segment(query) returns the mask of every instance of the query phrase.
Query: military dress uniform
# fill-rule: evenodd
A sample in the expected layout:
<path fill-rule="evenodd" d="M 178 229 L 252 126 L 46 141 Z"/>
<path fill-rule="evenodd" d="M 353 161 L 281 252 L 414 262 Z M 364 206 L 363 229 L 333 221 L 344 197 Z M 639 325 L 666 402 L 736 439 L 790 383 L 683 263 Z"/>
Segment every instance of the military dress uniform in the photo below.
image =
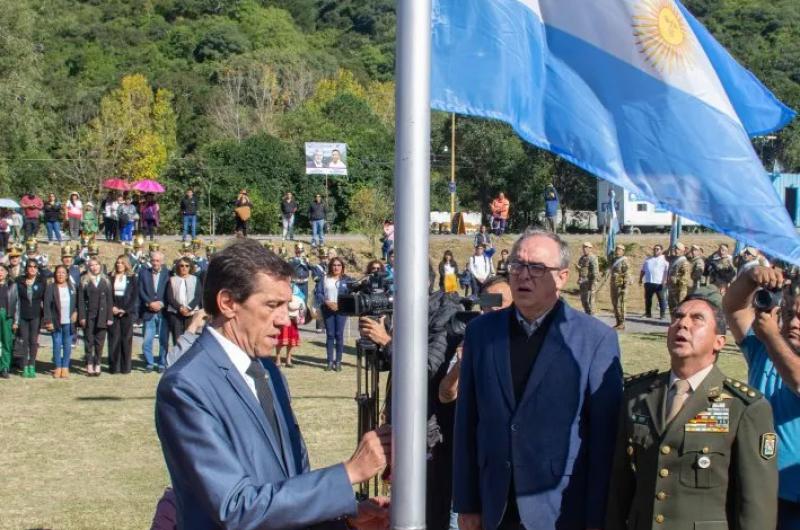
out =
<path fill-rule="evenodd" d="M 626 256 L 615 257 L 610 270 L 610 291 L 612 304 L 616 321 L 616 327 L 623 330 L 626 314 L 626 294 L 627 288 L 630 283 L 629 262 Z"/>
<path fill-rule="evenodd" d="M 768 530 L 776 527 L 778 475 L 776 463 L 777 443 L 770 404 L 761 394 L 742 383 L 727 377 L 714 365 L 705 378 L 688 397 L 673 420 L 667 424 L 665 419 L 670 372 L 660 373 L 654 371 L 629 378 L 626 383 L 614 457 L 606 524 L 606 530 Z"/>
<path fill-rule="evenodd" d="M 580 292 L 581 302 L 585 313 L 592 315 L 595 311 L 595 297 L 596 283 L 599 276 L 599 266 L 597 256 L 590 254 L 581 256 L 577 264 L 578 272 L 578 281 Z"/>
<path fill-rule="evenodd" d="M 691 273 L 692 271 L 691 264 L 685 256 L 681 255 L 674 259 L 670 265 L 668 272 L 668 303 L 670 312 L 673 312 L 688 294 L 691 281 Z"/>

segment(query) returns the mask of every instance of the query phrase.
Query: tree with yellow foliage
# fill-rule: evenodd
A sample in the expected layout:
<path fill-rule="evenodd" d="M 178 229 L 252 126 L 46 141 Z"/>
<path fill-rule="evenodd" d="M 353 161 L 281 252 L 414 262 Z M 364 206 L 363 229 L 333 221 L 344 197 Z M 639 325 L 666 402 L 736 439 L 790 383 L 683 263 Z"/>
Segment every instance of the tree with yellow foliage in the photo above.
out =
<path fill-rule="evenodd" d="M 100 178 L 121 177 L 131 181 L 158 178 L 176 148 L 176 117 L 172 105 L 173 95 L 169 90 L 161 89 L 154 92 L 145 76 L 140 74 L 124 76 L 119 86 L 101 99 L 99 115 L 90 122 L 87 140 L 94 156 L 103 161 Z"/>

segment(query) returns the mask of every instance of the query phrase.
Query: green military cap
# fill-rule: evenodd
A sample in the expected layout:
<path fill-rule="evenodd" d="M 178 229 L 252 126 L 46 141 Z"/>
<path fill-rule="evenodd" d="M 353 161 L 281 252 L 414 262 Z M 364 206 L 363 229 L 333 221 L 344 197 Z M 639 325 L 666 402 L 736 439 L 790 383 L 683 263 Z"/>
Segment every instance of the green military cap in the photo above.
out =
<path fill-rule="evenodd" d="M 687 296 L 683 301 L 696 300 L 702 300 L 707 302 L 715 308 L 720 310 L 722 307 L 722 296 L 717 288 L 710 286 L 700 286 Z"/>
<path fill-rule="evenodd" d="M 27 253 L 34 253 L 38 251 L 38 242 L 33 237 L 26 242 L 25 251 Z"/>
<path fill-rule="evenodd" d="M 88 246 L 88 255 L 91 256 L 95 256 L 99 255 L 99 246 L 95 243 L 90 243 Z"/>
<path fill-rule="evenodd" d="M 150 242 L 148 247 L 150 252 L 155 252 L 160 250 L 160 246 L 159 243 L 155 242 Z"/>
<path fill-rule="evenodd" d="M 74 250 L 71 245 L 68 244 L 61 247 L 61 256 L 64 257 L 71 256 L 69 257 L 74 256 Z"/>

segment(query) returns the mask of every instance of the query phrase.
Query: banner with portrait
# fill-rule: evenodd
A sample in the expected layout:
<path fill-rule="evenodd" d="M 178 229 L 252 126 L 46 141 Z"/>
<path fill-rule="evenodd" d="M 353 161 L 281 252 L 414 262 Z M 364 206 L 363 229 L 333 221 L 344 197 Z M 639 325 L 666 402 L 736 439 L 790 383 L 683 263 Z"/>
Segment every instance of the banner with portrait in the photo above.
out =
<path fill-rule="evenodd" d="M 305 142 L 306 175 L 347 175 L 347 144 L 343 143 Z"/>

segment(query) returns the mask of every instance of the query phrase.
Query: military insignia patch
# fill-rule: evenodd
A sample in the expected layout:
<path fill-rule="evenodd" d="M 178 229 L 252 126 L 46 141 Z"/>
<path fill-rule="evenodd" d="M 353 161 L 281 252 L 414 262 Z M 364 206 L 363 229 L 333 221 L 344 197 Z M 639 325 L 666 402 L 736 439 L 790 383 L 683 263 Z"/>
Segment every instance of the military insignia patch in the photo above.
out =
<path fill-rule="evenodd" d="M 761 435 L 760 442 L 760 456 L 766 460 L 774 458 L 777 452 L 777 437 L 775 433 L 765 433 Z"/>

